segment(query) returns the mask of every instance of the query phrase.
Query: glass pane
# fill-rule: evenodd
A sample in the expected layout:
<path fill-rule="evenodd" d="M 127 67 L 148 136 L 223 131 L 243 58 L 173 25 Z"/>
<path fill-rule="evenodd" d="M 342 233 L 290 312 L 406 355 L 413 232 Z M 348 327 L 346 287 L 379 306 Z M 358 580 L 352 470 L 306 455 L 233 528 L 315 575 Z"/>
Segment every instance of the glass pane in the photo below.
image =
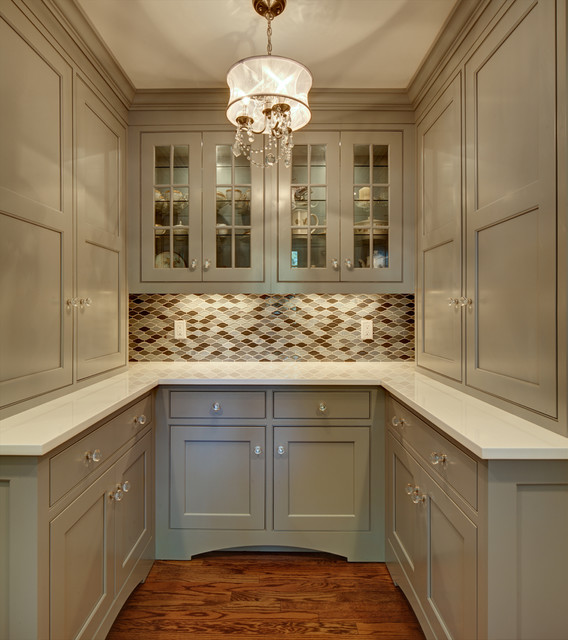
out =
<path fill-rule="evenodd" d="M 236 229 L 235 234 L 235 266 L 238 268 L 251 268 L 250 232 L 248 230 Z"/>
<path fill-rule="evenodd" d="M 373 218 L 374 222 L 383 225 L 389 225 L 389 211 L 388 202 L 382 201 L 373 201 Z"/>
<path fill-rule="evenodd" d="M 370 183 L 370 145 L 353 145 L 354 173 L 353 181 L 355 184 L 360 183 Z"/>
<path fill-rule="evenodd" d="M 369 231 L 363 232 L 359 232 L 355 229 L 354 238 L 354 268 L 370 268 L 370 235 Z"/>
<path fill-rule="evenodd" d="M 158 189 L 154 188 L 154 201 L 155 221 L 155 225 L 162 226 L 168 226 L 170 223 L 170 189 Z"/>
<path fill-rule="evenodd" d="M 311 246 L 310 253 L 310 266 L 313 268 L 326 268 L 326 236 L 325 232 L 320 234 L 310 234 L 310 241 Z"/>
<path fill-rule="evenodd" d="M 228 228 L 218 227 L 216 234 L 216 268 L 232 268 L 232 231 Z"/>
<path fill-rule="evenodd" d="M 297 235 L 295 232 L 292 237 L 291 258 L 291 267 L 296 268 L 306 268 L 308 265 L 307 240 L 307 235 Z"/>
<path fill-rule="evenodd" d="M 370 189 L 368 186 L 360 187 L 355 186 L 353 194 L 354 205 L 353 208 L 353 220 L 354 224 L 369 224 L 370 220 Z"/>
<path fill-rule="evenodd" d="M 373 261 L 372 259 L 373 268 L 387 268 L 389 265 L 388 236 L 388 232 L 384 233 L 376 234 L 373 237 Z"/>
<path fill-rule="evenodd" d="M 373 167 L 373 183 L 378 184 L 388 184 L 389 179 L 388 172 L 388 167 Z"/>
<path fill-rule="evenodd" d="M 317 225 L 324 226 L 327 224 L 326 205 L 326 201 L 321 201 L 313 202 L 312 200 L 311 207 L 311 221 L 312 225 Z"/>
<path fill-rule="evenodd" d="M 174 241 L 173 268 L 187 268 L 188 248 L 188 233 L 187 229 L 176 229 L 174 231 Z"/>
<path fill-rule="evenodd" d="M 251 184 L 251 168 L 249 163 L 247 166 L 235 166 L 235 183 L 246 184 Z"/>
<path fill-rule="evenodd" d="M 160 269 L 169 268 L 171 263 L 170 256 L 170 234 L 169 230 L 163 229 L 155 229 L 155 267 Z"/>
<path fill-rule="evenodd" d="M 174 146 L 174 176 L 173 180 L 174 184 L 189 184 L 189 146 L 185 145 L 183 146 Z"/>
<path fill-rule="evenodd" d="M 294 184 L 307 184 L 308 180 L 308 145 L 294 145 L 292 152 L 292 171 L 291 182 Z"/>
<path fill-rule="evenodd" d="M 310 149 L 311 167 L 311 178 L 310 180 L 312 184 L 324 184 L 326 181 L 326 145 L 312 145 Z"/>
<path fill-rule="evenodd" d="M 216 145 L 216 166 L 222 166 L 231 167 L 234 156 L 230 145 Z"/>
<path fill-rule="evenodd" d="M 387 187 L 375 187 L 377 186 L 373 187 L 373 200 L 377 200 L 388 201 L 389 195 L 389 188 Z"/>
<path fill-rule="evenodd" d="M 239 199 L 235 201 L 235 224 L 240 225 L 249 226 L 251 223 L 251 190 L 241 186 L 241 193 Z"/>
<path fill-rule="evenodd" d="M 388 167 L 388 145 L 373 145 L 372 149 L 373 157 L 373 167 Z"/>
<path fill-rule="evenodd" d="M 170 184 L 170 145 L 165 146 L 155 146 L 155 184 Z"/>

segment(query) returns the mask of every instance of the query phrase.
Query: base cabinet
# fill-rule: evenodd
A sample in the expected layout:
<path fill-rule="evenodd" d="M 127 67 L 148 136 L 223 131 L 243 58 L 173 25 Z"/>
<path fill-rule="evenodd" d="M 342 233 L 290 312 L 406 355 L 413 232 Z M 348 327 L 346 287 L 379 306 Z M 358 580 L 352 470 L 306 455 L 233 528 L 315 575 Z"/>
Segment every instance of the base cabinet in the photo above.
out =
<path fill-rule="evenodd" d="M 152 397 L 148 396 L 70 443 L 41 458 L 7 457 L 0 459 L 0 521 L 7 523 L 0 544 L 0 555 L 9 559 L 0 600 L 1 625 L 0 637 L 15 640 L 104 639 L 118 612 L 136 585 L 147 576 L 154 558 L 153 475 L 154 464 L 153 445 Z"/>
<path fill-rule="evenodd" d="M 387 404 L 387 501 L 386 516 L 387 538 L 387 565 L 395 582 L 401 587 L 412 606 L 428 640 L 565 640 L 568 627 L 568 613 L 563 601 L 568 585 L 568 557 L 565 551 L 565 541 L 568 534 L 568 462 L 560 460 L 478 460 L 457 446 L 411 411 L 391 398 Z"/>
<path fill-rule="evenodd" d="M 156 473 L 156 505 L 157 557 L 161 559 L 185 559 L 208 550 L 241 547 L 298 547 L 332 552 L 358 561 L 384 561 L 384 556 L 384 433 L 381 422 L 374 418 L 382 412 L 382 392 L 376 389 L 360 388 L 331 390 L 326 388 L 244 389 L 227 388 L 198 392 L 178 387 L 160 389 L 157 402 L 158 422 Z"/>

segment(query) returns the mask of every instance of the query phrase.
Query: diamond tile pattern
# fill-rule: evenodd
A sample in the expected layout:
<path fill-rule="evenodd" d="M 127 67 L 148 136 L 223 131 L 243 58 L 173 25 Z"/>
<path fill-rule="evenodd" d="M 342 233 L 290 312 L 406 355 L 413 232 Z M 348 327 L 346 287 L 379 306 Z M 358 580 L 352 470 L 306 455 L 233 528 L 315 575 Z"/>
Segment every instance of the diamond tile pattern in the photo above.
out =
<path fill-rule="evenodd" d="M 334 295 L 292 294 L 286 295 L 130 294 L 130 361 L 303 361 L 323 360 L 334 361 L 410 361 L 414 359 L 414 296 L 401 294 L 372 295 L 364 294 Z M 371 342 L 360 339 L 360 321 L 364 318 L 373 319 L 374 338 Z M 174 320 L 185 320 L 187 324 L 187 340 L 174 339 Z"/>

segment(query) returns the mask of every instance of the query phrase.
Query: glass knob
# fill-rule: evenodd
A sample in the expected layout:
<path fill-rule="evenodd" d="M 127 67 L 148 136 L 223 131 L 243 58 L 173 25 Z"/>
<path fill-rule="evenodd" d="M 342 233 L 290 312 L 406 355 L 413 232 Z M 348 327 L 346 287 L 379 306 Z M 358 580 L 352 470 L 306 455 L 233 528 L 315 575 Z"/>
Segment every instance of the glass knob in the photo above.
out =
<path fill-rule="evenodd" d="M 402 428 L 405 424 L 405 420 L 404 418 L 400 418 L 400 420 L 397 416 L 393 416 L 391 420 L 392 427 L 393 426 L 398 428 Z"/>
<path fill-rule="evenodd" d="M 124 481 L 121 486 L 122 491 L 125 493 L 129 492 L 131 487 L 131 485 L 129 481 Z"/>
<path fill-rule="evenodd" d="M 114 491 L 109 494 L 110 499 L 119 502 L 123 499 L 124 494 L 122 489 L 119 485 Z"/>
<path fill-rule="evenodd" d="M 450 297 L 448 300 L 448 306 L 451 307 L 455 307 L 459 306 L 460 302 L 458 298 L 456 298 Z"/>
<path fill-rule="evenodd" d="M 318 409 L 320 413 L 325 413 L 327 410 L 327 404 L 326 406 L 325 402 L 320 402 Z"/>
<path fill-rule="evenodd" d="M 94 449 L 96 450 L 86 452 L 85 455 L 86 459 L 95 463 L 99 463 L 102 458 L 102 455 L 100 450 L 98 449 Z"/>
<path fill-rule="evenodd" d="M 277 448 L 277 453 L 280 455 L 284 455 L 286 451 L 284 446 L 280 445 Z"/>
<path fill-rule="evenodd" d="M 68 308 L 78 307 L 79 305 L 79 299 L 75 297 L 74 297 L 66 300 L 67 309 Z"/>
<path fill-rule="evenodd" d="M 339 262 L 337 258 L 333 258 L 331 262 L 332 262 L 332 266 L 334 270 L 338 270 L 339 268 Z"/>
<path fill-rule="evenodd" d="M 211 261 L 208 259 L 206 259 L 203 266 L 204 270 L 208 270 L 209 269 L 211 265 Z"/>
<path fill-rule="evenodd" d="M 254 454 L 258 456 L 262 454 L 262 450 L 261 446 L 257 446 L 259 445 L 255 446 L 253 450 Z"/>
<path fill-rule="evenodd" d="M 472 303 L 472 299 L 464 296 L 462 296 L 459 300 L 458 302 L 456 299 L 456 303 L 459 303 L 461 307 L 465 307 L 466 306 L 471 307 Z"/>
<path fill-rule="evenodd" d="M 196 259 L 192 259 L 190 263 L 190 268 L 191 270 L 195 270 L 197 268 L 198 264 L 198 260 Z"/>
<path fill-rule="evenodd" d="M 143 414 L 140 415 L 135 418 L 135 423 L 138 425 L 142 426 L 146 424 L 147 420 L 147 417 Z"/>
<path fill-rule="evenodd" d="M 405 488 L 405 493 L 406 491 L 407 495 L 411 495 L 414 491 L 414 489 L 413 485 L 409 483 L 410 484 L 407 484 Z"/>
<path fill-rule="evenodd" d="M 216 402 L 212 405 L 211 409 L 214 413 L 218 413 L 221 411 L 221 407 L 220 403 Z"/>
<path fill-rule="evenodd" d="M 441 464 L 445 464 L 447 461 L 447 454 L 442 453 L 432 452 L 430 456 L 430 459 L 433 465 Z"/>
<path fill-rule="evenodd" d="M 426 501 L 426 497 L 424 494 L 420 495 L 420 490 L 417 486 L 412 494 L 412 500 L 414 504 L 424 503 Z"/>
<path fill-rule="evenodd" d="M 351 259 L 347 258 L 348 259 L 345 259 L 344 263 L 347 269 L 352 269 L 353 267 L 353 263 Z"/>

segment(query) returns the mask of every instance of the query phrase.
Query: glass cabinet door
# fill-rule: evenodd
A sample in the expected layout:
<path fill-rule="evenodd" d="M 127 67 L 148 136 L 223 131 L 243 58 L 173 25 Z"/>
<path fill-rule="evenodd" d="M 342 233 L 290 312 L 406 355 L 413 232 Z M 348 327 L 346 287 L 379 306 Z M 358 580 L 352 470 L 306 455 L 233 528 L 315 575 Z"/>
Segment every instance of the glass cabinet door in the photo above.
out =
<path fill-rule="evenodd" d="M 203 279 L 213 281 L 261 281 L 263 277 L 263 222 L 262 169 L 254 165 L 243 156 L 235 157 L 232 151 L 233 139 L 232 134 L 205 133 L 204 138 L 204 206 L 203 229 Z"/>
<path fill-rule="evenodd" d="M 200 182 L 201 166 L 201 134 L 172 134 L 142 133 L 142 191 L 141 195 L 142 217 L 142 273 L 145 280 L 162 281 L 201 280 L 201 186 Z"/>
<path fill-rule="evenodd" d="M 339 277 L 339 135 L 335 133 L 304 133 L 295 134 L 291 164 L 289 168 L 279 164 L 279 257 L 278 276 L 280 281 L 337 281 Z"/>
<path fill-rule="evenodd" d="M 402 134 L 398 132 L 377 132 L 373 133 L 342 133 L 341 161 L 342 165 L 342 228 L 341 239 L 342 251 L 341 278 L 345 281 L 386 281 L 401 280 L 402 273 Z"/>

